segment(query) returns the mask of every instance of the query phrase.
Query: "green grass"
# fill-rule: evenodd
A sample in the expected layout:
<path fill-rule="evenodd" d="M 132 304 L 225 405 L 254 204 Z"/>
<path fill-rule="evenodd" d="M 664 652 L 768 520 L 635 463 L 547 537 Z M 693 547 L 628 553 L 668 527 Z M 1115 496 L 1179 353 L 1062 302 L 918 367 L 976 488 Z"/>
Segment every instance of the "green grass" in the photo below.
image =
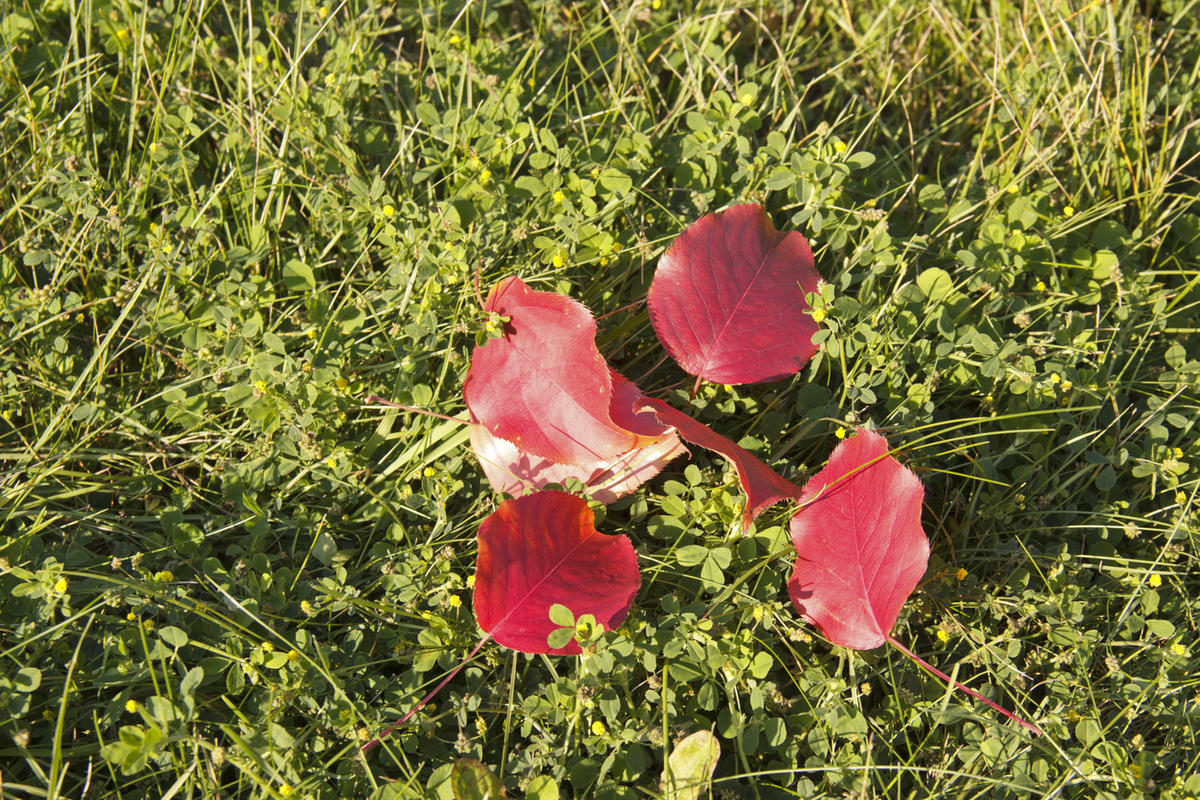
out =
<path fill-rule="evenodd" d="M 486 762 L 516 797 L 656 797 L 666 751 L 686 733 L 713 728 L 724 749 L 712 783 L 716 798 L 1182 798 L 1200 794 L 1196 660 L 1200 586 L 1196 418 L 1200 401 L 1200 28 L 1197 2 L 855 3 L 385 3 L 20 1 L 0 4 L 0 790 L 2 798 L 449 798 L 448 768 L 462 755 Z M 779 227 L 803 230 L 833 291 L 825 352 L 792 381 L 732 388 L 701 386 L 690 412 L 801 482 L 824 464 L 840 426 L 873 424 L 924 479 L 932 564 L 893 633 L 926 659 L 1043 727 L 1036 739 L 885 649 L 857 654 L 831 647 L 787 603 L 786 508 L 769 510 L 748 537 L 737 532 L 741 493 L 721 459 L 698 452 L 602 515 L 598 528 L 634 539 L 644 583 L 627 625 L 586 661 L 522 656 L 489 643 L 428 707 L 363 759 L 358 748 L 405 712 L 479 641 L 469 599 L 477 526 L 496 504 L 457 424 L 363 404 L 370 393 L 454 416 L 480 318 L 472 285 L 511 276 L 579 298 L 600 317 L 600 351 L 651 394 L 685 404 L 690 381 L 663 357 L 642 304 L 659 254 L 698 215 L 739 202 L 762 202 Z M 675 554 L 696 543 L 716 553 L 700 566 Z"/>

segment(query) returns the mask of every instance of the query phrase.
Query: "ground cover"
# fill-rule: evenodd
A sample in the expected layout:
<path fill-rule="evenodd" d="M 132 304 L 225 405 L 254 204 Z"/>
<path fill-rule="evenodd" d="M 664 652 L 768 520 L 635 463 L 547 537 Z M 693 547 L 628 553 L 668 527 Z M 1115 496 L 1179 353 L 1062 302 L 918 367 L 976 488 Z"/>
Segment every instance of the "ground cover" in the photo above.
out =
<path fill-rule="evenodd" d="M 808 3 L 334 3 L 76 2 L 0 4 L 0 797 L 452 797 L 451 764 L 467 756 L 488 765 L 513 797 L 654 797 L 671 746 L 698 730 L 719 739 L 713 797 L 1187 797 L 1200 794 L 1196 666 L 1198 341 L 1200 28 L 1194 3 Z M 1040 738 L 957 692 L 887 647 L 859 652 L 833 647 L 789 603 L 788 505 L 773 506 L 742 532 L 743 489 L 725 460 L 697 448 L 629 497 L 595 510 L 597 531 L 630 537 L 643 583 L 621 629 L 594 638 L 585 657 L 526 656 L 488 642 L 427 707 L 364 754 L 362 750 L 461 662 L 481 638 L 471 607 L 478 527 L 499 502 L 472 456 L 466 425 L 364 402 L 369 395 L 466 419 L 461 388 L 477 338 L 490 335 L 473 283 L 484 291 L 508 276 L 576 298 L 598 316 L 597 348 L 614 368 L 803 485 L 858 426 L 880 430 L 922 482 L 932 561 L 893 634 L 932 664 L 1040 726 Z M 696 381 L 665 356 L 644 303 L 660 255 L 698 216 L 741 203 L 761 203 L 779 229 L 804 232 L 827 288 L 814 302 L 823 346 L 797 377 L 730 388 Z"/>

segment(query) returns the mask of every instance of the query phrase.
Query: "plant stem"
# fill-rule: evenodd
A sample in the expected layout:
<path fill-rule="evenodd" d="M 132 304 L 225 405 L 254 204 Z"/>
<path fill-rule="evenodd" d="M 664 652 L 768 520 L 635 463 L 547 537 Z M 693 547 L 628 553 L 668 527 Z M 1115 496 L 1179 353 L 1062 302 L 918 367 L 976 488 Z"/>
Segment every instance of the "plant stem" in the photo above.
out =
<path fill-rule="evenodd" d="M 894 639 L 890 635 L 886 635 L 886 641 L 928 671 L 997 711 L 1003 715 L 1017 722 L 1038 736 L 1044 732 L 1037 726 L 1019 717 L 977 692 L 971 689 L 937 669 Z"/>
<path fill-rule="evenodd" d="M 361 752 L 365 754 L 382 742 L 382 740 L 401 727 L 414 715 L 427 704 L 464 668 L 479 651 L 484 644 L 490 639 L 490 634 L 483 637 L 460 663 L 437 684 L 433 689 L 395 723 L 389 727 L 376 737 L 362 746 Z"/>
<path fill-rule="evenodd" d="M 452 422 L 467 424 L 467 420 L 457 417 L 450 416 L 416 407 L 395 403 L 374 395 L 369 395 L 362 401 L 366 404 L 379 404 L 394 408 L 437 418 Z"/>

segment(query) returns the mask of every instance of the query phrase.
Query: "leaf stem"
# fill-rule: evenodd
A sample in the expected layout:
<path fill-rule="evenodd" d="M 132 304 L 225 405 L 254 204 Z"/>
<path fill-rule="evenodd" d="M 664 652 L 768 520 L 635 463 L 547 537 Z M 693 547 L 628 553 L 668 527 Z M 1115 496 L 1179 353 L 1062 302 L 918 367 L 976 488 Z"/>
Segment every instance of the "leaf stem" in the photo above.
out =
<path fill-rule="evenodd" d="M 433 689 L 395 723 L 390 726 L 379 735 L 362 746 L 361 752 L 365 754 L 382 742 L 382 740 L 401 727 L 414 715 L 431 701 L 471 660 L 491 637 L 488 633 L 483 637 L 459 664 L 436 685 Z"/>
<path fill-rule="evenodd" d="M 457 417 L 450 416 L 420 408 L 396 403 L 374 395 L 369 395 L 362 401 L 366 404 L 378 404 L 398 409 L 433 417 L 452 422 L 467 424 L 467 420 Z"/>
<path fill-rule="evenodd" d="M 1036 735 L 1043 735 L 1043 731 L 1036 725 L 1025 720 L 1002 707 L 981 694 L 971 689 L 937 669 L 893 638 L 890 634 L 886 635 L 886 641 L 916 663 L 935 675 L 976 699 L 984 703 L 1004 716 L 1017 722 Z"/>

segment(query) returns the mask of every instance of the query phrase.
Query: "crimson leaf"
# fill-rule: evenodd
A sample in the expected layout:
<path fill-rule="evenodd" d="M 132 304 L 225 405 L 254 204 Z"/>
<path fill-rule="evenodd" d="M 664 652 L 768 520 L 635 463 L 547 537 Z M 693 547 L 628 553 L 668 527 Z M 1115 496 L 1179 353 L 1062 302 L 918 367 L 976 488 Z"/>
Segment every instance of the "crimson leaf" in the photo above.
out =
<path fill-rule="evenodd" d="M 485 427 L 472 420 L 469 432 L 471 446 L 491 485 L 496 491 L 516 496 L 573 478 L 589 487 L 591 496 L 602 503 L 610 503 L 628 494 L 659 473 L 667 463 L 685 451 L 675 431 L 659 423 L 652 412 L 635 413 L 633 405 L 644 396 L 635 384 L 612 370 L 613 392 L 610 410 L 613 421 L 637 436 L 638 446 L 614 457 L 594 460 L 582 465 L 559 464 L 530 454 L 511 442 L 492 435 Z"/>
<path fill-rule="evenodd" d="M 816 292 L 819 278 L 807 240 L 798 232 L 777 232 L 761 207 L 749 203 L 702 217 L 681 234 L 659 261 L 649 292 L 648 304 L 651 323 L 665 348 L 684 370 L 703 379 L 722 384 L 738 384 L 778 380 L 798 372 L 817 350 L 810 340 L 818 327 L 808 313 L 807 293 Z"/>
<path fill-rule="evenodd" d="M 483 309 L 509 318 L 502 335 L 475 349 L 464 385 L 464 399 L 472 415 L 493 435 L 510 441 L 527 454 L 561 464 L 587 465 L 625 453 L 639 444 L 637 435 L 613 422 L 610 410 L 614 387 L 608 366 L 595 345 L 596 324 L 585 306 L 561 294 L 532 290 L 518 278 L 509 277 L 492 289 Z"/>
<path fill-rule="evenodd" d="M 640 573 L 629 537 L 602 535 L 594 529 L 594 516 L 583 499 L 563 492 L 543 491 L 503 502 L 482 524 L 478 532 L 479 547 L 474 590 L 474 608 L 479 627 L 502 646 L 523 652 L 573 655 L 582 652 L 574 640 L 561 648 L 549 648 L 547 638 L 556 627 L 549 617 L 550 607 L 557 603 L 568 607 L 576 618 L 589 613 L 608 631 L 617 628 L 624 619 L 640 585 Z"/>
<path fill-rule="evenodd" d="M 798 612 L 818 627 L 832 643 L 856 649 L 870 649 L 883 644 L 903 604 L 926 569 L 930 548 L 920 522 L 923 488 L 918 478 L 889 455 L 885 438 L 872 431 L 862 430 L 836 447 L 825 468 L 806 483 L 800 499 L 801 506 L 791 521 L 791 533 L 798 555 L 789 584 L 789 594 Z"/>
<path fill-rule="evenodd" d="M 857 649 L 870 649 L 888 642 L 921 666 L 1037 734 L 1042 730 L 938 670 L 889 635 L 901 608 L 928 566 L 929 544 L 920 522 L 924 490 L 918 478 L 889 454 L 887 441 L 878 433 L 862 430 L 836 447 L 825 468 L 805 485 L 800 508 L 791 521 L 791 533 L 798 555 L 788 586 L 793 606 L 834 644 Z"/>

